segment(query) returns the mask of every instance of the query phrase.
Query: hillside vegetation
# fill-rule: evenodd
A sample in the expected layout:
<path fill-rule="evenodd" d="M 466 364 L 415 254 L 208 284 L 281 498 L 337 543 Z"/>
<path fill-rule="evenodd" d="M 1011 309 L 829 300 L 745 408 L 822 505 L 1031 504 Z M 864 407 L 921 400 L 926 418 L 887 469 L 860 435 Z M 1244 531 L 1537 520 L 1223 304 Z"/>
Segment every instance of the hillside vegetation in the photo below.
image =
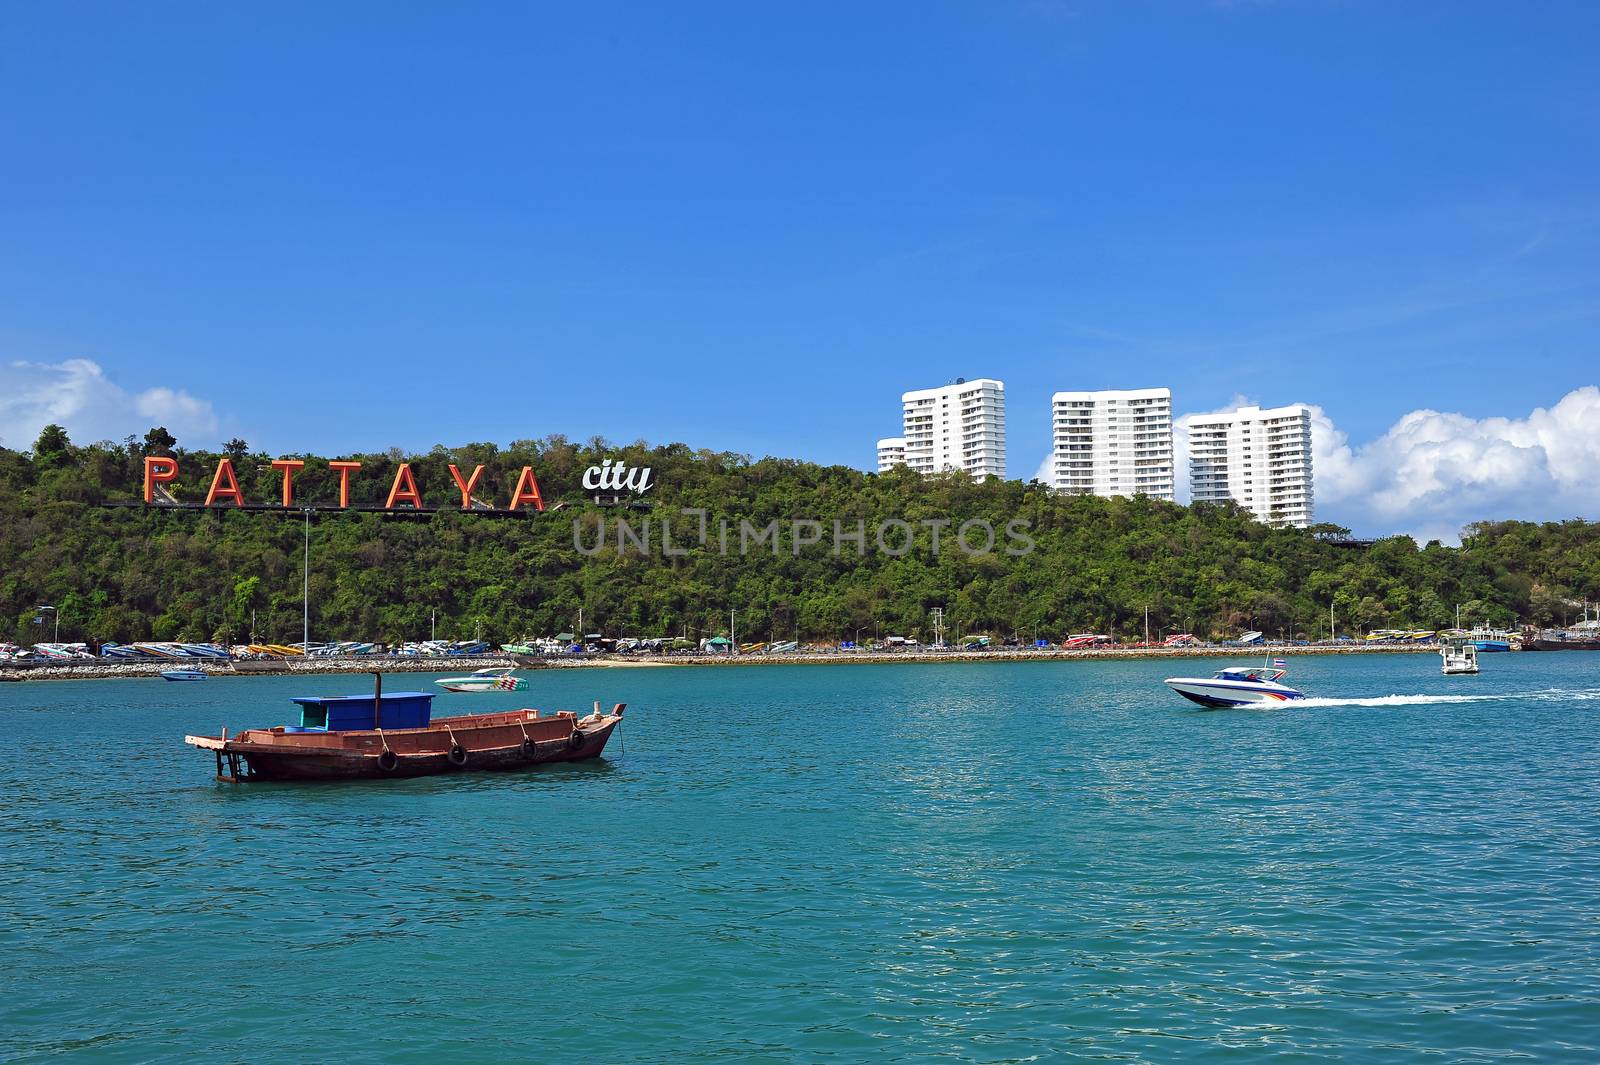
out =
<path fill-rule="evenodd" d="M 578 444 L 554 437 L 500 447 L 480 443 L 408 457 L 397 453 L 345 456 L 365 464 L 351 484 L 354 504 L 382 505 L 399 462 L 410 461 L 428 506 L 460 506 L 448 465 L 487 467 L 475 495 L 504 508 L 522 466 L 533 466 L 548 507 L 546 512 L 499 519 L 447 510 L 427 517 L 319 511 L 311 523 L 310 601 L 312 638 L 391 641 L 427 637 L 434 612 L 440 637 L 510 638 L 576 630 L 581 606 L 584 630 L 639 636 L 726 633 L 733 608 L 740 640 L 867 638 L 874 633 L 930 637 L 932 609 L 945 609 L 947 631 L 1058 638 L 1073 631 L 1142 635 L 1147 607 L 1152 634 L 1185 631 L 1223 637 L 1247 628 L 1311 637 L 1326 633 L 1330 604 L 1341 633 L 1378 627 L 1434 628 L 1452 624 L 1459 603 L 1464 622 L 1559 624 L 1578 615 L 1575 600 L 1600 600 L 1600 524 L 1487 521 L 1467 528 L 1460 549 L 1393 537 L 1368 548 L 1326 542 L 1333 529 L 1277 530 L 1259 524 L 1237 507 L 1059 496 L 1034 483 L 973 481 L 957 473 L 927 480 L 905 471 L 877 476 L 842 467 L 666 446 Z M 181 449 L 163 429 L 117 444 L 76 445 L 51 426 L 29 452 L 0 449 L 0 608 L 5 636 L 23 643 L 47 639 L 49 628 L 32 625 L 39 603 L 59 606 L 62 640 L 248 640 L 296 641 L 301 634 L 302 518 L 299 512 L 166 511 L 102 505 L 140 499 L 145 454 L 173 455 L 183 476 L 171 487 L 185 502 L 204 499 L 218 455 Z M 597 507 L 581 486 L 583 471 L 609 457 L 654 470 L 647 507 Z M 771 520 L 816 519 L 826 531 L 816 545 L 738 552 L 740 519 L 760 528 Z M 240 440 L 227 445 L 249 503 L 278 502 L 281 476 Z M 338 477 L 313 455 L 296 481 L 297 504 L 337 501 Z M 889 518 L 910 522 L 919 532 L 916 549 L 896 557 L 877 552 L 873 530 Z M 981 518 L 1001 532 L 994 552 L 973 555 L 950 547 L 955 528 Z M 656 527 L 649 553 L 617 549 L 617 518 Z M 1008 556 L 1005 526 L 1023 520 L 1034 550 Z M 864 555 L 848 540 L 835 552 L 833 522 L 867 529 Z M 703 550 L 688 533 L 699 521 L 681 508 L 706 510 L 711 544 Z M 933 556 L 923 520 L 947 519 L 944 550 Z M 575 547 L 574 520 L 588 550 L 605 521 L 607 546 L 590 555 Z M 658 541 L 663 518 L 684 555 L 665 556 Z M 734 529 L 727 555 L 717 548 L 721 518 Z"/>

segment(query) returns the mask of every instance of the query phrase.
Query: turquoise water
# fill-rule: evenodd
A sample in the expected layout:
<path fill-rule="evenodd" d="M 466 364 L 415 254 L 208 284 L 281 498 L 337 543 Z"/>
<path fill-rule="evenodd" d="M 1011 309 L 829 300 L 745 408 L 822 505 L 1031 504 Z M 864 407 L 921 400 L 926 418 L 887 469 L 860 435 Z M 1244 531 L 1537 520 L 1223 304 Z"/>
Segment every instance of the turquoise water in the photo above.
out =
<path fill-rule="evenodd" d="M 223 678 L 192 685 L 131 681 L 0 684 L 5 823 L 0 924 L 0 1059 L 37 1062 L 73 1051 L 90 1060 L 595 1061 L 1407 1061 L 1600 1061 L 1600 654 L 1485 655 L 1483 676 L 1444 679 L 1432 655 L 1294 660 L 1290 680 L 1322 700 L 1282 710 L 1198 712 L 1158 684 L 1216 660 L 553 671 L 532 673 L 532 692 L 439 697 L 438 710 L 631 704 L 607 761 L 524 772 L 350 785 L 219 785 L 211 758 L 181 745 L 184 733 L 285 721 L 293 694 L 366 691 L 366 678 Z M 423 678 L 395 676 L 389 688 L 429 687 Z"/>

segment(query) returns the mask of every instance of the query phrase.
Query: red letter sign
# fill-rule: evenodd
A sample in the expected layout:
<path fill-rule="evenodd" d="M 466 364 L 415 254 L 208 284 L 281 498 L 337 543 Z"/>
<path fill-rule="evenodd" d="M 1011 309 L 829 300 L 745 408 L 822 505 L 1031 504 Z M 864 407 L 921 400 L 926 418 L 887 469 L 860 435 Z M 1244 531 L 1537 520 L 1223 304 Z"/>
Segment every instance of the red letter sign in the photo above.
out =
<path fill-rule="evenodd" d="M 219 459 L 212 483 L 205 501 L 205 506 L 210 507 L 220 498 L 231 498 L 236 506 L 242 506 L 244 502 L 230 459 L 224 457 Z"/>
<path fill-rule="evenodd" d="M 293 496 L 292 481 L 294 474 L 305 466 L 305 462 L 301 460 L 278 459 L 272 462 L 271 466 L 282 471 L 282 505 L 286 508 L 292 505 Z"/>
<path fill-rule="evenodd" d="M 385 505 L 385 509 L 394 509 L 397 500 L 409 500 L 417 510 L 422 508 L 423 504 L 408 463 L 401 463 L 396 472 L 395 478 Z"/>
<path fill-rule="evenodd" d="M 526 502 L 530 502 L 534 505 L 534 509 L 541 512 L 545 509 L 540 492 L 538 484 L 531 467 L 525 465 L 522 470 L 512 496 L 509 509 L 514 510 Z"/>
<path fill-rule="evenodd" d="M 462 500 L 462 509 L 466 510 L 471 509 L 471 494 L 477 483 L 485 467 L 481 465 L 476 466 L 470 478 L 464 482 L 458 469 L 454 464 L 450 464 L 448 468 L 457 485 L 461 492 Z"/>
<path fill-rule="evenodd" d="M 160 456 L 149 456 L 144 459 L 145 474 L 144 481 L 144 501 L 148 504 L 154 502 L 154 485 L 171 482 L 179 476 L 178 464 L 174 458 Z"/>
<path fill-rule="evenodd" d="M 340 508 L 349 508 L 349 479 L 351 471 L 361 469 L 362 463 L 353 461 L 330 461 L 328 465 L 332 469 L 338 471 L 340 478 Z"/>

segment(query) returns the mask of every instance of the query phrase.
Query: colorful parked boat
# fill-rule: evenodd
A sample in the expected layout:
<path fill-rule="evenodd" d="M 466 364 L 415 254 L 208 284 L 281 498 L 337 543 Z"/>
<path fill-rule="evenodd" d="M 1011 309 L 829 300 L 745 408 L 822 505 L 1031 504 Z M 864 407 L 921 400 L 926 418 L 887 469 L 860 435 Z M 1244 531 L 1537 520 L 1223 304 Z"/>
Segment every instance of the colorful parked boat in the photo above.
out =
<path fill-rule="evenodd" d="M 215 753 L 218 780 L 235 783 L 262 780 L 335 780 L 419 776 L 464 771 L 516 769 L 551 762 L 598 758 L 621 721 L 625 704 L 618 703 L 606 714 L 596 702 L 593 713 L 580 719 L 572 710 L 546 714 L 534 708 L 430 720 L 433 692 L 381 693 L 381 680 L 372 695 L 296 698 L 302 712 L 300 725 L 247 730 L 231 738 L 224 728 L 219 736 L 185 736 L 186 744 Z"/>
<path fill-rule="evenodd" d="M 202 681 L 207 679 L 207 675 L 199 669 L 173 669 L 164 671 L 160 674 L 166 681 Z"/>
<path fill-rule="evenodd" d="M 1507 652 L 1513 649 L 1513 641 L 1509 633 L 1501 630 L 1495 630 L 1480 627 L 1472 630 L 1469 636 L 1479 652 Z"/>
<path fill-rule="evenodd" d="M 439 679 L 434 683 L 447 691 L 461 693 L 474 693 L 524 690 L 530 683 L 525 679 L 513 675 L 514 667 L 493 667 L 477 670 L 469 676 Z"/>

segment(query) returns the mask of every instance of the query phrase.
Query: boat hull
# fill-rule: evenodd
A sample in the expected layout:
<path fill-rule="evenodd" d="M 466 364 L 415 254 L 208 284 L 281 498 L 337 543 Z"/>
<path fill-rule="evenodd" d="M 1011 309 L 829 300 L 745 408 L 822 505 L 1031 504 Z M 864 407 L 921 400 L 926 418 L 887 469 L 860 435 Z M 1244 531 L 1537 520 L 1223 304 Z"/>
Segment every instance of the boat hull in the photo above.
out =
<path fill-rule="evenodd" d="M 1272 707 L 1303 698 L 1303 693 L 1283 686 L 1268 688 L 1238 685 L 1213 679 L 1187 678 L 1173 678 L 1164 682 L 1174 691 L 1191 701 L 1211 709 L 1259 707 Z"/>
<path fill-rule="evenodd" d="M 580 719 L 568 712 L 549 717 L 527 710 L 441 719 L 426 728 L 343 732 L 251 730 L 236 737 L 185 737 L 190 745 L 215 752 L 219 779 L 230 782 L 407 778 L 463 772 L 516 770 L 547 763 L 589 760 L 600 757 L 623 716 L 621 703 L 611 713 Z"/>
<path fill-rule="evenodd" d="M 1600 640 L 1581 639 L 1577 640 L 1566 640 L 1534 639 L 1525 641 L 1523 645 L 1523 650 L 1552 651 L 1582 650 L 1593 651 L 1600 651 Z"/>

